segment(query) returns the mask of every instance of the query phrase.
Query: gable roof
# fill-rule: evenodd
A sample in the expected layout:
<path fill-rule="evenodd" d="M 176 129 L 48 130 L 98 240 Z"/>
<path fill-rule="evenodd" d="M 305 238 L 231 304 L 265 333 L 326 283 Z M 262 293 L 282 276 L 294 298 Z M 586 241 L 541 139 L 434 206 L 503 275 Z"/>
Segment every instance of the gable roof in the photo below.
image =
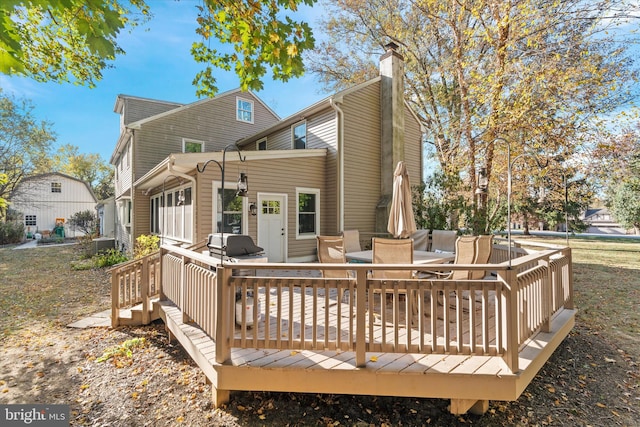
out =
<path fill-rule="evenodd" d="M 244 138 L 237 142 L 238 147 L 242 147 L 250 143 L 266 136 L 272 133 L 288 127 L 299 121 L 303 120 L 307 117 L 332 106 L 333 104 L 343 102 L 343 98 L 350 94 L 358 91 L 381 80 L 381 75 L 374 78 L 335 93 L 287 117 L 270 127 L 250 136 Z M 419 124 L 422 132 L 424 133 L 424 126 L 422 122 L 415 113 L 412 108 L 409 108 L 410 113 Z M 405 106 L 410 106 L 406 100 L 404 102 Z"/>
<path fill-rule="evenodd" d="M 97 198 L 90 185 L 88 182 L 72 176 L 58 172 L 49 172 L 51 173 L 46 173 L 34 175 L 24 178 L 20 182 L 16 187 L 14 194 L 18 190 L 21 184 L 25 182 L 42 180 L 48 177 L 59 177 L 79 182 L 85 185 L 87 189 L 95 201 L 97 202 Z"/>
<path fill-rule="evenodd" d="M 212 98 L 208 98 L 196 101 L 192 103 L 182 105 L 174 109 L 145 118 L 129 124 L 126 127 L 130 129 L 140 129 L 145 124 L 157 120 L 161 118 L 181 112 L 211 101 L 217 100 L 221 98 L 236 93 L 243 92 L 238 88 L 220 94 Z M 270 112 L 278 119 L 280 119 L 278 115 L 256 95 L 252 92 L 249 92 Z"/>

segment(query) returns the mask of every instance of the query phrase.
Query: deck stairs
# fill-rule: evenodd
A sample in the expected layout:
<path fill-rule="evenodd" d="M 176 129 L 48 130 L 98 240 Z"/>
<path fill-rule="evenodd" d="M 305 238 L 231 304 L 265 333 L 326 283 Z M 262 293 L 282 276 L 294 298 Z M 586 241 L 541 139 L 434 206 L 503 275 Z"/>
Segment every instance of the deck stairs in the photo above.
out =
<path fill-rule="evenodd" d="M 143 312 L 142 303 L 132 307 L 120 309 L 118 324 L 124 326 L 139 326 L 145 324 L 143 321 Z M 159 298 L 151 298 L 149 306 L 149 322 L 160 319 Z"/>

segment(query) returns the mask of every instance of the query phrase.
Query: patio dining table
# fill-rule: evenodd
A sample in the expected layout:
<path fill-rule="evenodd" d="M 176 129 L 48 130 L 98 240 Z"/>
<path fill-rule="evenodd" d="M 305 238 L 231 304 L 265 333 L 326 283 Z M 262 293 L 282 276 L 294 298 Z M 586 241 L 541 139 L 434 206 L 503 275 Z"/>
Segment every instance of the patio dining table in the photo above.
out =
<path fill-rule="evenodd" d="M 447 252 L 433 252 L 416 250 L 413 254 L 413 264 L 442 264 L 452 262 L 455 258 L 455 254 Z M 347 261 L 352 261 L 368 263 L 372 263 L 373 259 L 373 250 L 364 250 L 366 251 L 348 252 L 345 254 Z"/>

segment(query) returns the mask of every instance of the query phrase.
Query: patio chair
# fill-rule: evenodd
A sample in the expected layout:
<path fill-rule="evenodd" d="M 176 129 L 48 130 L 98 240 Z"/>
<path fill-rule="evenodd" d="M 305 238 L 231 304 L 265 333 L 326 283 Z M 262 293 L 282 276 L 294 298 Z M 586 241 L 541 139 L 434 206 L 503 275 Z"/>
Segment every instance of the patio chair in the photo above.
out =
<path fill-rule="evenodd" d="M 344 244 L 344 239 L 339 236 L 317 236 L 317 251 L 318 261 L 321 263 L 346 263 Z M 351 276 L 347 270 L 321 270 L 322 276 L 326 278 L 350 278 Z"/>
<path fill-rule="evenodd" d="M 399 239 L 377 238 L 372 239 L 373 258 L 372 260 L 373 264 L 413 264 L 413 239 Z M 415 277 L 413 270 L 372 270 L 370 277 L 376 279 L 385 279 L 394 280 L 411 279 Z M 393 292 L 390 288 L 381 300 L 381 310 L 386 310 L 385 301 Z M 417 298 L 414 296 L 416 302 L 412 305 L 411 322 L 413 324 L 413 318 L 417 313 Z M 405 291 L 399 291 L 405 294 Z M 381 292 L 377 290 L 373 292 Z"/>
<path fill-rule="evenodd" d="M 321 263 L 346 263 L 344 244 L 344 239 L 340 236 L 317 236 L 317 251 L 318 261 Z M 353 274 L 348 270 L 336 270 L 329 269 L 325 270 L 321 270 L 322 277 L 336 279 L 353 279 Z M 339 289 L 339 300 L 342 301 L 344 296 L 344 289 Z"/>
<path fill-rule="evenodd" d="M 344 253 L 354 252 L 358 252 L 362 251 L 360 242 L 359 231 L 357 230 L 345 230 L 341 233 L 344 240 Z"/>
<path fill-rule="evenodd" d="M 375 238 L 372 239 L 373 253 L 373 264 L 413 264 L 413 239 L 399 239 Z M 398 279 L 409 279 L 413 277 L 413 272 L 410 270 L 386 271 L 388 270 L 373 270 L 371 278 Z"/>
<path fill-rule="evenodd" d="M 429 239 L 430 231 L 422 229 L 423 230 L 417 230 L 411 237 L 414 242 L 414 250 L 423 251 L 429 251 Z"/>
<path fill-rule="evenodd" d="M 472 264 L 487 264 L 491 258 L 492 249 L 493 243 L 493 235 L 482 235 L 477 237 L 475 248 L 475 258 Z M 470 279 L 482 279 L 487 276 L 487 272 L 483 270 L 479 271 L 474 269 L 470 274 Z"/>
<path fill-rule="evenodd" d="M 454 230 L 433 230 L 431 234 L 432 237 L 431 240 L 432 241 L 430 251 L 435 252 L 456 252 L 456 246 L 457 232 Z"/>

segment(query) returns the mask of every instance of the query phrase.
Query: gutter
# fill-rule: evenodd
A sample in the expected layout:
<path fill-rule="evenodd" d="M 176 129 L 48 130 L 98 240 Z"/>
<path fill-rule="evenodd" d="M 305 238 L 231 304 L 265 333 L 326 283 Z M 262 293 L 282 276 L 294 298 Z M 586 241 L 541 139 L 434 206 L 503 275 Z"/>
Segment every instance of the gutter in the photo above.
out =
<path fill-rule="evenodd" d="M 333 97 L 329 99 L 330 106 L 336 111 L 336 117 L 337 121 L 336 126 L 337 142 L 338 164 L 338 175 L 337 179 L 338 183 L 338 196 L 337 205 L 338 209 L 337 216 L 337 221 L 338 231 L 344 231 L 344 149 L 344 113 L 338 104 L 342 104 L 344 98 L 340 97 L 336 98 Z"/>

